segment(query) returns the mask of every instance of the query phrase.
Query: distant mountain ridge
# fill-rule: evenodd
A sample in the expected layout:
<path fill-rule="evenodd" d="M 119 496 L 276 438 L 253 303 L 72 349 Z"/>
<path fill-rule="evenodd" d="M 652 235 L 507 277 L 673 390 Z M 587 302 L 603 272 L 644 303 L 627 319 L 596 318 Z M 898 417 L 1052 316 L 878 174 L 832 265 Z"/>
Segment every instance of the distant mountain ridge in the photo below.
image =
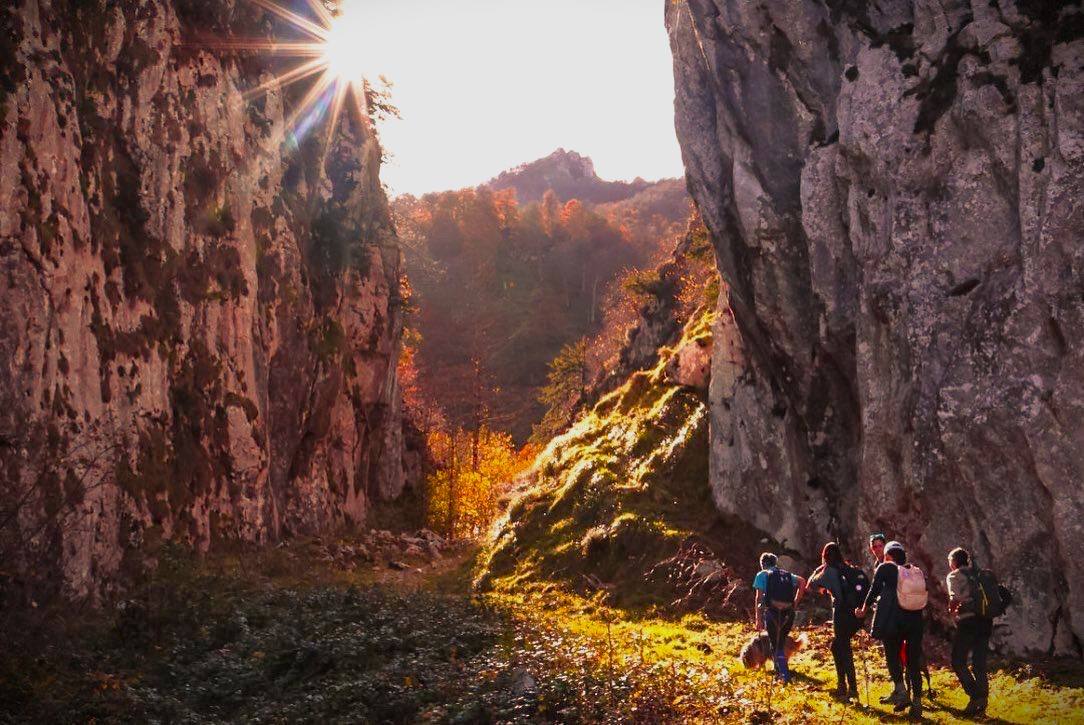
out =
<path fill-rule="evenodd" d="M 514 189 L 521 204 L 540 201 L 547 190 L 551 189 L 563 203 L 573 199 L 599 204 L 622 201 L 659 183 L 647 181 L 639 177 L 630 182 L 603 180 L 598 176 L 591 159 L 576 152 L 561 148 L 548 156 L 526 163 L 504 172 L 482 185 L 493 190 Z"/>

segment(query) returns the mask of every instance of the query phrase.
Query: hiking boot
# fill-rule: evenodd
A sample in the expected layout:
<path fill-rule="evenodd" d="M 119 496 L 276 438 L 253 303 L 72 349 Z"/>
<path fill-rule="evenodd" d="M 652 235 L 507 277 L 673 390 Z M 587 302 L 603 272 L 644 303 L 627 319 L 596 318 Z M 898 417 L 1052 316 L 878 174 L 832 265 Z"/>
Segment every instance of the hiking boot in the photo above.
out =
<path fill-rule="evenodd" d="M 838 701 L 846 701 L 850 699 L 850 694 L 846 687 L 841 684 L 831 691 L 831 696 Z"/>
<path fill-rule="evenodd" d="M 893 691 L 889 694 L 880 698 L 879 703 L 887 705 L 894 705 L 902 701 L 909 702 L 910 699 L 901 683 L 897 683 L 894 687 Z"/>
<path fill-rule="evenodd" d="M 963 716 L 977 717 L 981 717 L 985 715 L 988 702 L 986 697 L 971 697 L 967 705 L 962 712 Z"/>
<path fill-rule="evenodd" d="M 897 685 L 896 689 L 888 697 L 883 700 L 883 704 L 892 705 L 896 711 L 901 711 L 911 704 L 911 698 L 902 686 Z"/>
<path fill-rule="evenodd" d="M 853 687 L 847 690 L 847 700 L 859 700 L 859 693 L 857 687 Z"/>
<path fill-rule="evenodd" d="M 911 705 L 909 714 L 909 718 L 913 721 L 921 721 L 923 718 L 923 708 L 920 700 L 916 700 Z"/>

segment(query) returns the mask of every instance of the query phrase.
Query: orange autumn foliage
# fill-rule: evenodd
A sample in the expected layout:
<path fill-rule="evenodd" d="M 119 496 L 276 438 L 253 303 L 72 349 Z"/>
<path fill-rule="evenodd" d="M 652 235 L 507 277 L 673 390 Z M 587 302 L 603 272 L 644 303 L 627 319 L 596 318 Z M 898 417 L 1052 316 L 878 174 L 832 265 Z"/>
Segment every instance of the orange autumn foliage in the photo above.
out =
<path fill-rule="evenodd" d="M 528 445 L 518 452 L 510 435 L 485 428 L 471 431 L 457 428 L 447 432 L 438 429 L 428 435 L 429 451 L 439 465 L 427 479 L 427 526 L 445 536 L 456 539 L 478 537 L 485 531 L 497 515 L 499 499 L 515 477 L 529 466 L 538 450 Z"/>

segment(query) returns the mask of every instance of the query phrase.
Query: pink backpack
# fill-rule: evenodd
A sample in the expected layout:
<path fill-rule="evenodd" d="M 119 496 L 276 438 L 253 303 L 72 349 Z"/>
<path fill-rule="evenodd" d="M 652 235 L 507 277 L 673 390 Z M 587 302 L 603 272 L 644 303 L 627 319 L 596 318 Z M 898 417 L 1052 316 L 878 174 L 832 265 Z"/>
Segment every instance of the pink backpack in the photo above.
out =
<path fill-rule="evenodd" d="M 923 573 L 918 567 L 908 564 L 903 566 L 897 566 L 898 572 L 897 597 L 901 609 L 909 611 L 920 611 L 926 607 L 928 599 L 928 593 L 925 578 Z"/>

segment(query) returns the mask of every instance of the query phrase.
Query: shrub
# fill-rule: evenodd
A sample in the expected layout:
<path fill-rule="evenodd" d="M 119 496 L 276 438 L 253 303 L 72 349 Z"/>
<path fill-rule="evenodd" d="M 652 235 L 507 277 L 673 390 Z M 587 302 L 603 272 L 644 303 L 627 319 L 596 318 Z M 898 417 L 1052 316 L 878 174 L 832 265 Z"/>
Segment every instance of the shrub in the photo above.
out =
<path fill-rule="evenodd" d="M 628 292 L 639 297 L 658 298 L 662 296 L 665 288 L 662 278 L 658 269 L 649 269 L 645 270 L 635 270 L 627 274 L 622 280 L 622 287 Z"/>

